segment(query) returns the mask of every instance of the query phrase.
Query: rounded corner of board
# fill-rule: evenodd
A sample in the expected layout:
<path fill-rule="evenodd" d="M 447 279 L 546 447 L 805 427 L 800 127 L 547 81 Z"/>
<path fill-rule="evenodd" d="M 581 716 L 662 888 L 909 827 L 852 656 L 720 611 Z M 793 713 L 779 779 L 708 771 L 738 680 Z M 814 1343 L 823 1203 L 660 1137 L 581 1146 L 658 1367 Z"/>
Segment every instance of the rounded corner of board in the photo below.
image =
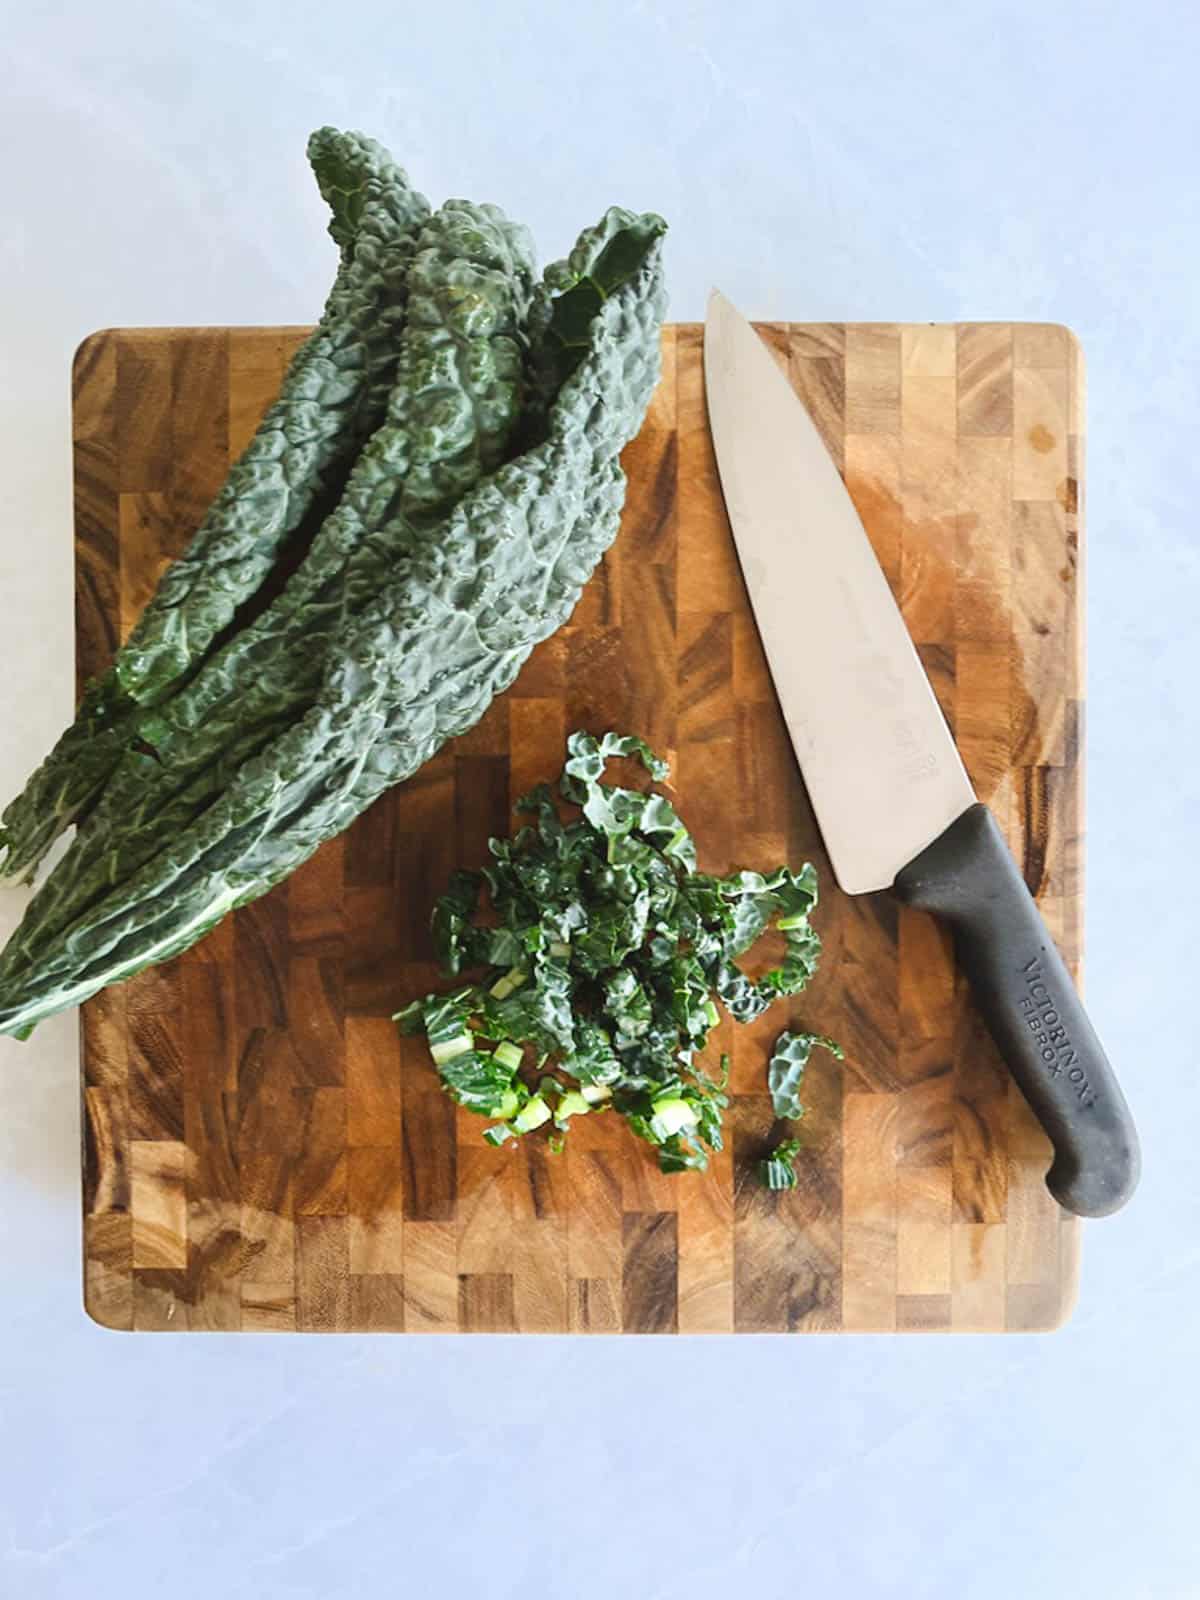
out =
<path fill-rule="evenodd" d="M 135 1331 L 131 1320 L 127 1317 L 123 1318 L 101 1300 L 91 1297 L 85 1287 L 81 1300 L 81 1308 L 89 1323 L 104 1334 L 128 1334 Z"/>
<path fill-rule="evenodd" d="M 82 378 L 94 364 L 96 360 L 118 336 L 119 330 L 114 327 L 102 327 L 83 335 L 74 348 L 71 359 L 71 370 L 73 386 L 77 388 Z"/>

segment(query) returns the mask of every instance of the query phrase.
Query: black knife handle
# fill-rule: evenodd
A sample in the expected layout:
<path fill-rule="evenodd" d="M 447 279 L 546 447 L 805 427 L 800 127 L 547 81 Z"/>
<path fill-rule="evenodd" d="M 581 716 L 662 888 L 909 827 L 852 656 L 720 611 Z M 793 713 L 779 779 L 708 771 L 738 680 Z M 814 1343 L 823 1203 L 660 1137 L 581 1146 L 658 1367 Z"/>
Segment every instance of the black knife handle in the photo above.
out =
<path fill-rule="evenodd" d="M 893 891 L 902 902 L 939 915 L 954 931 L 958 957 L 981 1013 L 1005 1061 L 1054 1146 L 1055 1157 L 1045 1180 L 1052 1195 L 1065 1209 L 1082 1216 L 1102 1216 L 1118 1210 L 1133 1194 L 1140 1172 L 1140 1147 L 1129 1109 L 1068 972 L 995 821 L 985 804 L 974 804 L 897 875 Z"/>

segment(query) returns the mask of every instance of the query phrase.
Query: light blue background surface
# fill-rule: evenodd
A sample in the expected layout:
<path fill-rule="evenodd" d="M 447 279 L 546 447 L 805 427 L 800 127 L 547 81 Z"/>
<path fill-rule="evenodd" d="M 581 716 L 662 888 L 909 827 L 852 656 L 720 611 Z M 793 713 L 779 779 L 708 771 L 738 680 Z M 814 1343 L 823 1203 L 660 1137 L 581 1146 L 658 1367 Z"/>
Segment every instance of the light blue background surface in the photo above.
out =
<path fill-rule="evenodd" d="M 302 146 L 319 122 L 358 126 L 389 143 L 428 195 L 494 199 L 530 224 L 547 257 L 612 200 L 667 215 L 673 316 L 699 318 L 710 282 L 764 319 L 1063 319 L 1080 333 L 1089 361 L 1090 727 L 1089 1002 L 1143 1128 L 1147 1175 L 1129 1212 L 1086 1230 L 1081 1307 L 1056 1337 L 638 1341 L 119 1337 L 93 1327 L 80 1311 L 75 1021 L 60 1017 L 24 1047 L 0 1040 L 0 1593 L 31 1600 L 150 1596 L 336 1600 L 378 1593 L 491 1597 L 928 1596 L 1182 1600 L 1200 1592 L 1196 1496 L 1200 1422 L 1195 1364 L 1198 1281 L 1195 829 L 1200 771 L 1197 700 L 1200 234 L 1196 12 L 1182 3 L 831 3 L 332 4 L 47 0 L 6 11 L 0 230 L 0 789 L 10 794 L 65 720 L 71 688 L 67 363 L 82 334 L 110 324 L 307 322 L 320 306 L 333 260 Z M 23 895 L 0 894 L 0 932 L 16 921 Z"/>

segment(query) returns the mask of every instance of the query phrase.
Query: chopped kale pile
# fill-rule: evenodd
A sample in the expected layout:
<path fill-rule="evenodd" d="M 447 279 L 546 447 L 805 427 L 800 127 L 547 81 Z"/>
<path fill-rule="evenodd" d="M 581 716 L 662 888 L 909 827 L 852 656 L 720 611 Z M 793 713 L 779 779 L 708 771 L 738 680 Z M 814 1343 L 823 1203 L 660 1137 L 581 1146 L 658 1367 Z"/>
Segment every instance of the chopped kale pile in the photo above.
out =
<path fill-rule="evenodd" d="M 818 899 L 813 866 L 716 877 L 697 871 L 694 839 L 665 795 L 604 784 L 605 765 L 613 757 L 634 757 L 660 782 L 669 769 L 637 736 L 570 735 L 558 797 L 577 813 L 564 813 L 548 785 L 538 786 L 516 808 L 531 819 L 509 840 L 490 840 L 492 863 L 478 871 L 457 871 L 433 912 L 434 942 L 444 969 L 452 978 L 482 972 L 478 980 L 410 1004 L 396 1018 L 404 1032 L 424 1031 L 444 1087 L 458 1103 L 493 1120 L 483 1137 L 498 1145 L 550 1123 L 559 1149 L 573 1117 L 616 1111 L 641 1139 L 655 1146 L 664 1172 L 706 1169 L 710 1151 L 721 1150 L 729 1061 L 710 1074 L 699 1061 L 724 1008 L 739 1023 L 759 1017 L 777 998 L 801 992 L 816 969 L 821 942 L 809 919 Z M 799 1081 L 814 1045 L 842 1053 L 832 1042 L 812 1033 L 783 1033 L 770 1063 L 769 1084 L 777 1116 L 800 1116 Z M 781 963 L 755 980 L 737 962 L 772 924 L 784 935 Z M 782 1145 L 776 1159 L 793 1172 Z"/>

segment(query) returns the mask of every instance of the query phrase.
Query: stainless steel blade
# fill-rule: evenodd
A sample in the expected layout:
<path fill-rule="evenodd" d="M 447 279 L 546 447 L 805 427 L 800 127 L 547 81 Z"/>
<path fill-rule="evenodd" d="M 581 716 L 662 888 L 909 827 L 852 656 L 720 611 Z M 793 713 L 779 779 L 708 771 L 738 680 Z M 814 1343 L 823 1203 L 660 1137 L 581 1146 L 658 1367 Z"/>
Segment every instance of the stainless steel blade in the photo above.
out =
<path fill-rule="evenodd" d="M 848 492 L 809 414 L 753 328 L 715 289 L 709 300 L 704 349 L 709 418 L 724 496 L 745 580 L 793 745 L 838 882 L 849 894 L 881 889 L 975 800 L 974 792 L 895 600 Z"/>

